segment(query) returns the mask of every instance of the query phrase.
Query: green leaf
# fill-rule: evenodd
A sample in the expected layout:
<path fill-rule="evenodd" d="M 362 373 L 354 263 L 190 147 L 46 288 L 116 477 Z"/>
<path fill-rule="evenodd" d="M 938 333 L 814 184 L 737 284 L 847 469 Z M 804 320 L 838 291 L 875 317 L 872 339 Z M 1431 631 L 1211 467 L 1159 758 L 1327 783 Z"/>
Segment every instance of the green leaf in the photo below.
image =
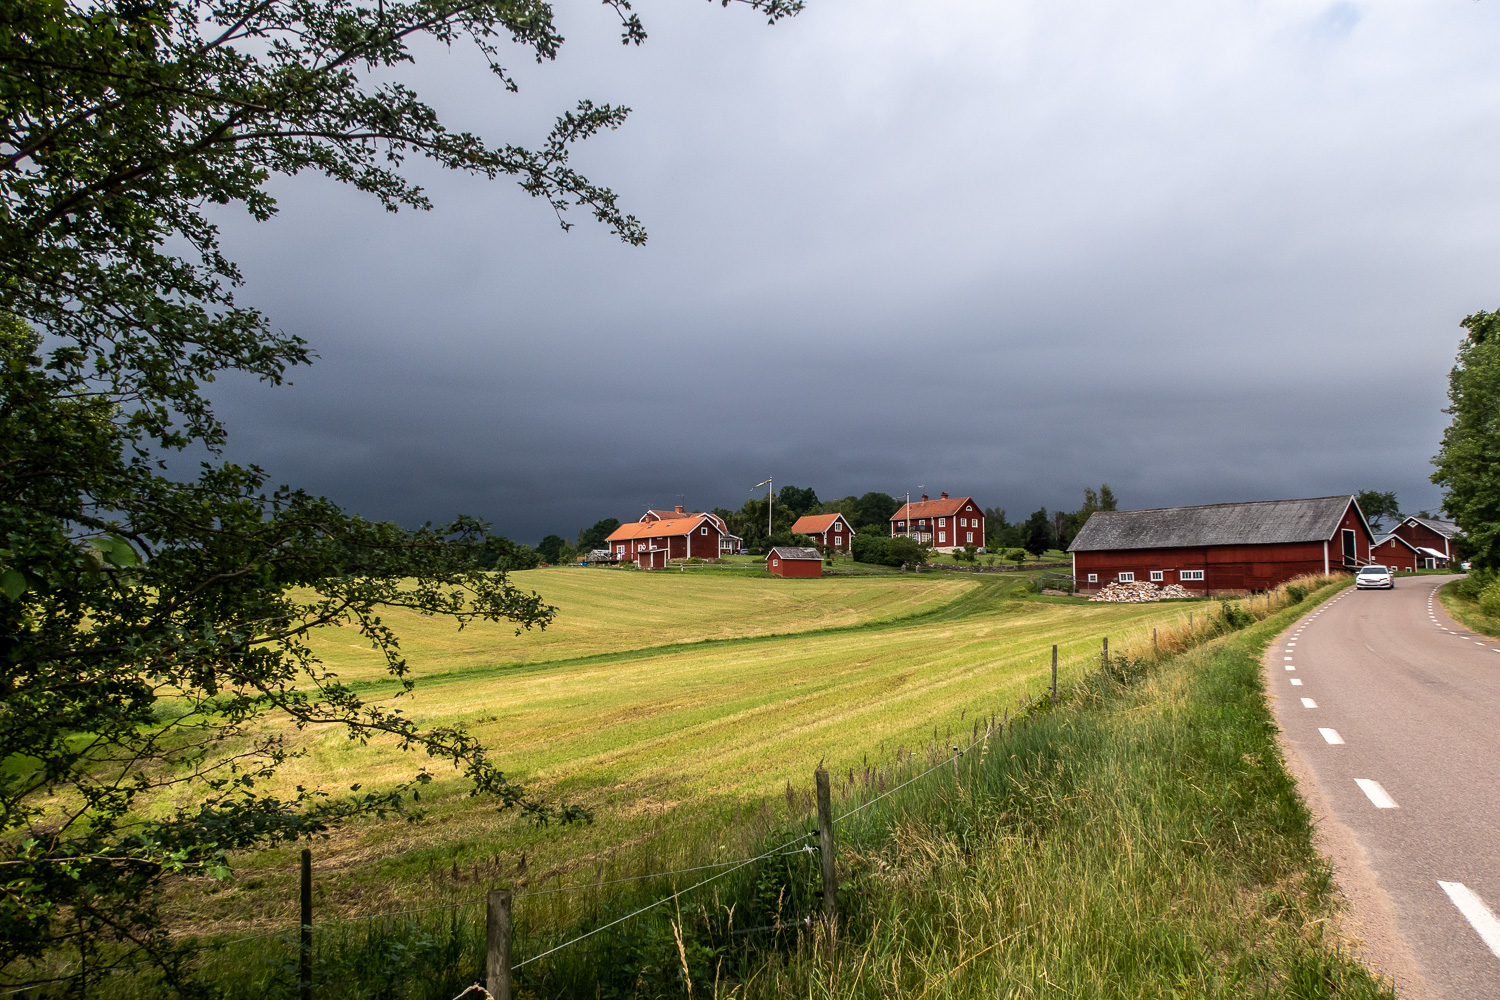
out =
<path fill-rule="evenodd" d="M 20 572 L 14 569 L 6 569 L 0 576 L 0 590 L 9 600 L 16 601 L 29 588 L 25 576 Z"/>

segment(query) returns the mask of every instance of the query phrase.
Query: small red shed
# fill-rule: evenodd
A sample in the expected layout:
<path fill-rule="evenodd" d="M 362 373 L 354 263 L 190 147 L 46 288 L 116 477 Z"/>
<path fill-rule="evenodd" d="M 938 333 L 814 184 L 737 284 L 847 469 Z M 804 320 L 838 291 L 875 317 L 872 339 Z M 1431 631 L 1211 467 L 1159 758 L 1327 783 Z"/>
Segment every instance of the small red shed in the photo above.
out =
<path fill-rule="evenodd" d="M 847 553 L 852 552 L 852 541 L 854 530 L 842 513 L 835 513 L 829 514 L 805 515 L 799 518 L 792 527 L 792 533 L 808 535 L 820 546 L 827 550 Z"/>
<path fill-rule="evenodd" d="M 1371 556 L 1373 561 L 1395 570 L 1414 572 L 1424 554 L 1400 535 L 1389 534 L 1376 541 L 1371 550 Z"/>
<path fill-rule="evenodd" d="M 767 570 L 774 575 L 792 578 L 801 578 L 822 577 L 823 558 L 815 548 L 777 546 L 772 548 L 766 557 Z"/>

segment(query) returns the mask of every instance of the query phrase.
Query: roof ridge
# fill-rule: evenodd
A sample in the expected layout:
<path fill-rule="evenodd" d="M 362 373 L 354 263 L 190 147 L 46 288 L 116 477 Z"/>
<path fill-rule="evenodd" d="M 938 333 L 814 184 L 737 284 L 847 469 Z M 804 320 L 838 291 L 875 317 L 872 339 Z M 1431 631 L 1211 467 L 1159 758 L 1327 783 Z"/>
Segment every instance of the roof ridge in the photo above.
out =
<path fill-rule="evenodd" d="M 1354 496 L 1354 494 L 1333 494 L 1324 496 L 1251 501 L 1227 501 L 1202 504 L 1189 504 L 1173 505 L 1154 508 L 1133 508 L 1128 510 L 1094 511 L 1095 514 L 1116 513 L 1145 513 L 1172 510 L 1205 509 L 1215 507 L 1238 507 L 1263 504 L 1306 502 L 1325 500 L 1344 499 Z"/>

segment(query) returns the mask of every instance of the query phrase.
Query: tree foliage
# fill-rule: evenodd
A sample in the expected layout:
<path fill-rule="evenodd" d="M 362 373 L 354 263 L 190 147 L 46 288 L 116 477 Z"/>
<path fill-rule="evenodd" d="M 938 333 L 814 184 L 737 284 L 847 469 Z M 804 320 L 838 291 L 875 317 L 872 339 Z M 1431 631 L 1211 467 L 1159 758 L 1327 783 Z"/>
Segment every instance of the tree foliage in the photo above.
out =
<path fill-rule="evenodd" d="M 1463 531 L 1476 568 L 1491 571 L 1500 570 L 1500 312 L 1478 312 L 1463 319 L 1462 326 L 1468 333 L 1458 349 L 1457 361 L 1450 374 L 1450 426 L 1445 430 L 1432 481 L 1446 489 L 1443 507 Z"/>
<path fill-rule="evenodd" d="M 777 493 L 777 502 L 791 514 L 795 516 L 799 516 L 810 513 L 820 512 L 821 505 L 816 493 L 812 488 L 803 488 L 792 485 L 785 485 Z"/>
<path fill-rule="evenodd" d="M 549 205 L 565 228 L 574 209 L 588 212 L 627 244 L 645 241 L 642 225 L 569 163 L 574 145 L 622 123 L 629 109 L 581 100 L 536 147 L 493 143 L 447 125 L 403 78 L 422 44 L 476 47 L 504 91 L 517 89 L 500 56 L 505 46 L 545 63 L 563 43 L 546 2 L 522 0 L 0 0 L 0 522 L 0 820 L 0 985 L 83 995 L 113 970 L 151 968 L 167 988 L 192 989 L 180 942 L 162 927 L 157 891 L 165 876 L 224 877 L 234 853 L 316 834 L 348 819 L 405 809 L 432 775 L 415 764 L 410 779 L 376 790 L 269 792 L 268 779 L 299 750 L 261 723 L 271 715 L 296 728 L 328 726 L 451 766 L 497 806 L 549 811 L 507 778 L 462 726 L 421 728 L 390 702 L 371 704 L 321 665 L 307 641 L 312 628 L 343 625 L 378 649 L 403 693 L 412 687 L 397 637 L 380 616 L 390 606 L 453 619 L 545 627 L 554 610 L 489 569 L 526 555 L 471 518 L 415 531 L 363 520 L 291 487 L 271 488 L 260 469 L 213 461 L 186 477 L 167 460 L 191 444 L 215 456 L 227 437 L 203 389 L 227 371 L 279 384 L 313 352 L 234 299 L 240 272 L 221 252 L 207 206 L 238 205 L 261 221 L 277 211 L 265 184 L 272 176 L 314 171 L 369 193 L 388 210 L 429 207 L 426 193 L 402 172 L 410 157 L 488 178 L 508 177 Z M 613 0 L 625 43 L 640 44 L 646 32 L 627 1 Z M 798 0 L 744 0 L 772 21 L 797 11 Z"/>
<path fill-rule="evenodd" d="M 1386 521 L 1398 521 L 1402 518 L 1395 491 L 1384 492 L 1367 490 L 1356 493 L 1356 500 L 1358 505 L 1373 529 L 1380 530 Z"/>
<path fill-rule="evenodd" d="M 606 518 L 595 523 L 592 527 L 580 531 L 576 539 L 575 547 L 578 553 L 586 555 L 589 551 L 604 547 L 606 539 L 620 526 L 620 521 L 615 518 Z"/>

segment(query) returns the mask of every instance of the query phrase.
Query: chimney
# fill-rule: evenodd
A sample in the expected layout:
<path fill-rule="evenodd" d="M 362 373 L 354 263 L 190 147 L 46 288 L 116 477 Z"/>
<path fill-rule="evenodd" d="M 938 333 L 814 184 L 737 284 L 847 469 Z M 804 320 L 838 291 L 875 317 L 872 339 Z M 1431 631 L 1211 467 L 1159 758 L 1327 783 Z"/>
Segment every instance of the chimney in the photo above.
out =
<path fill-rule="evenodd" d="M 676 513 L 680 515 L 684 513 L 684 509 L 682 505 L 676 505 L 674 509 Z"/>
<path fill-rule="evenodd" d="M 949 498 L 949 494 L 945 491 L 940 494 L 940 499 L 945 500 Z"/>
<path fill-rule="evenodd" d="M 921 494 L 921 501 L 926 503 L 929 499 L 929 496 L 926 494 Z"/>

